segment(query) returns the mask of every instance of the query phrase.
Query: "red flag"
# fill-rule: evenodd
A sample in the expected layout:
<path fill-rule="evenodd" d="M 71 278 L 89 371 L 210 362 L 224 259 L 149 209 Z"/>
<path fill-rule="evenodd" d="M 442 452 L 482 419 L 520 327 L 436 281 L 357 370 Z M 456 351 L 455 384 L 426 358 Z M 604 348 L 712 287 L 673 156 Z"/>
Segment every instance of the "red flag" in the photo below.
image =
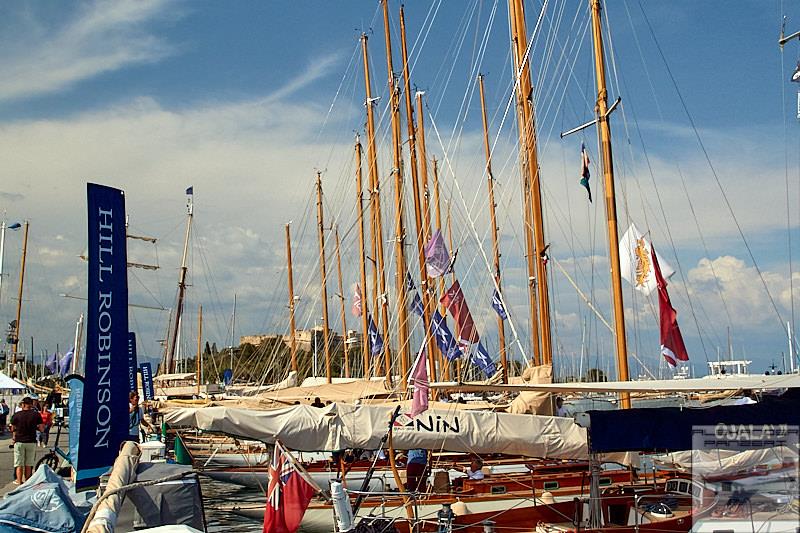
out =
<path fill-rule="evenodd" d="M 292 461 L 277 443 L 274 452 L 273 461 L 268 470 L 268 485 L 266 494 L 267 500 L 264 518 L 263 533 L 297 533 L 304 514 L 316 490 L 299 474 Z"/>
<path fill-rule="evenodd" d="M 458 337 L 472 344 L 476 343 L 480 340 L 479 335 L 457 279 L 453 284 L 444 294 L 439 301 L 448 308 L 458 326 Z"/>
<path fill-rule="evenodd" d="M 674 367 L 677 365 L 677 361 L 688 361 L 689 357 L 677 322 L 677 313 L 672 306 L 670 300 L 667 290 L 667 284 L 662 274 L 654 247 L 651 244 L 651 254 L 658 292 L 659 299 L 660 321 L 660 332 L 661 352 L 669 364 Z"/>

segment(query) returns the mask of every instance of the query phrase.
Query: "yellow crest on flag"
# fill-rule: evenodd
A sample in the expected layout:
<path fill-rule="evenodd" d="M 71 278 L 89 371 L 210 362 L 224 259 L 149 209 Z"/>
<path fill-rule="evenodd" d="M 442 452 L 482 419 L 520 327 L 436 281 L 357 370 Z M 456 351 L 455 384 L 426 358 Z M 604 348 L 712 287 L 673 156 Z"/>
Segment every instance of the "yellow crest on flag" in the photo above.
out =
<path fill-rule="evenodd" d="M 651 268 L 651 258 L 644 237 L 636 239 L 635 257 L 636 259 L 636 287 L 643 287 L 648 280 Z"/>

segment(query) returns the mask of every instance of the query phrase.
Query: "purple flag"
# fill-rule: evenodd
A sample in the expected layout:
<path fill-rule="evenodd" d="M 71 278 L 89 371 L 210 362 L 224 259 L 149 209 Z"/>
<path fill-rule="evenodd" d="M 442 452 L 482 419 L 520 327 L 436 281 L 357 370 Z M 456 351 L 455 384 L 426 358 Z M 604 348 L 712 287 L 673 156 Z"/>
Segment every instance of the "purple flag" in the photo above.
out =
<path fill-rule="evenodd" d="M 59 373 L 62 377 L 65 376 L 69 373 L 74 356 L 74 348 L 71 348 L 67 353 L 61 360 L 59 364 Z"/>
<path fill-rule="evenodd" d="M 423 348 L 423 352 L 419 355 L 417 363 L 413 370 L 411 377 L 411 383 L 414 387 L 412 406 L 409 416 L 414 417 L 420 414 L 428 409 L 428 404 L 429 382 L 427 372 L 427 357 L 426 352 Z"/>
<path fill-rule="evenodd" d="M 47 360 L 45 364 L 45 368 L 52 374 L 56 374 L 58 371 L 58 353 L 53 353 Z"/>
<path fill-rule="evenodd" d="M 424 253 L 426 261 L 426 270 L 429 277 L 434 278 L 440 277 L 450 272 L 452 267 L 450 255 L 448 251 L 440 231 L 436 229 L 424 249 Z"/>

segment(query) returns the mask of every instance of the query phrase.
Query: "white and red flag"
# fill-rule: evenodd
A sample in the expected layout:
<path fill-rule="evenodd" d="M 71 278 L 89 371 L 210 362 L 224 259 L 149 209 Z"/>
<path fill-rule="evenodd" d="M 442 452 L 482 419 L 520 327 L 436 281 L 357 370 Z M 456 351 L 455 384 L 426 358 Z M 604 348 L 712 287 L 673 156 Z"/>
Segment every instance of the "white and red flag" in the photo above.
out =
<path fill-rule="evenodd" d="M 668 363 L 673 367 L 677 366 L 677 361 L 688 361 L 689 357 L 677 321 L 677 313 L 671 304 L 667 289 L 667 284 L 660 267 L 655 248 L 651 246 L 651 252 L 652 264 L 658 291 L 660 318 L 660 334 L 661 352 Z"/>
<path fill-rule="evenodd" d="M 280 444 L 276 442 L 273 455 L 273 460 L 268 469 L 268 484 L 266 492 L 266 506 L 264 518 L 263 533 L 296 533 L 308 506 L 317 489 L 307 481 L 298 469 L 288 452 Z"/>
<path fill-rule="evenodd" d="M 353 287 L 353 295 L 351 311 L 354 316 L 359 317 L 363 314 L 363 300 L 360 285 L 356 283 Z"/>

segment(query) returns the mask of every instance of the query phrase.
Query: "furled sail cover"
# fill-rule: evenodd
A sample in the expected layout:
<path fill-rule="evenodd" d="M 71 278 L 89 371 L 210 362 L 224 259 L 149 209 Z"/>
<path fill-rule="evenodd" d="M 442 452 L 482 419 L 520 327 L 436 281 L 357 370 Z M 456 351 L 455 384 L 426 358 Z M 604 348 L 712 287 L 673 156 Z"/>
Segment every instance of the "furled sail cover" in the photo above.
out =
<path fill-rule="evenodd" d="M 394 424 L 393 443 L 396 449 L 420 448 L 446 451 L 484 453 L 498 452 L 543 458 L 584 459 L 588 457 L 586 430 L 576 425 L 572 419 L 530 415 L 521 415 L 480 411 L 446 410 L 431 409 L 413 418 L 401 414 Z M 301 451 L 335 451 L 349 448 L 376 449 L 388 429 L 388 425 L 394 406 L 332 404 L 323 408 L 300 405 L 267 411 L 222 407 L 194 408 L 179 409 L 165 413 L 165 421 L 173 426 L 187 426 L 270 443 L 279 440 L 290 449 Z"/>
<path fill-rule="evenodd" d="M 795 431 L 800 422 L 800 411 L 797 407 L 800 400 L 800 389 L 791 389 L 780 396 L 774 397 L 764 396 L 760 402 L 749 405 L 719 406 L 704 408 L 683 408 L 677 407 L 647 408 L 607 411 L 589 411 L 590 425 L 589 429 L 593 451 L 602 453 L 626 451 L 664 452 L 690 450 L 694 448 L 692 440 L 694 428 L 698 426 L 719 427 L 720 434 L 725 435 L 732 432 L 735 438 L 731 438 L 730 449 L 741 449 L 740 439 L 737 435 L 742 431 L 759 430 L 767 425 L 781 431 Z M 770 447 L 775 445 L 767 439 L 762 442 L 751 440 L 750 447 Z"/>

